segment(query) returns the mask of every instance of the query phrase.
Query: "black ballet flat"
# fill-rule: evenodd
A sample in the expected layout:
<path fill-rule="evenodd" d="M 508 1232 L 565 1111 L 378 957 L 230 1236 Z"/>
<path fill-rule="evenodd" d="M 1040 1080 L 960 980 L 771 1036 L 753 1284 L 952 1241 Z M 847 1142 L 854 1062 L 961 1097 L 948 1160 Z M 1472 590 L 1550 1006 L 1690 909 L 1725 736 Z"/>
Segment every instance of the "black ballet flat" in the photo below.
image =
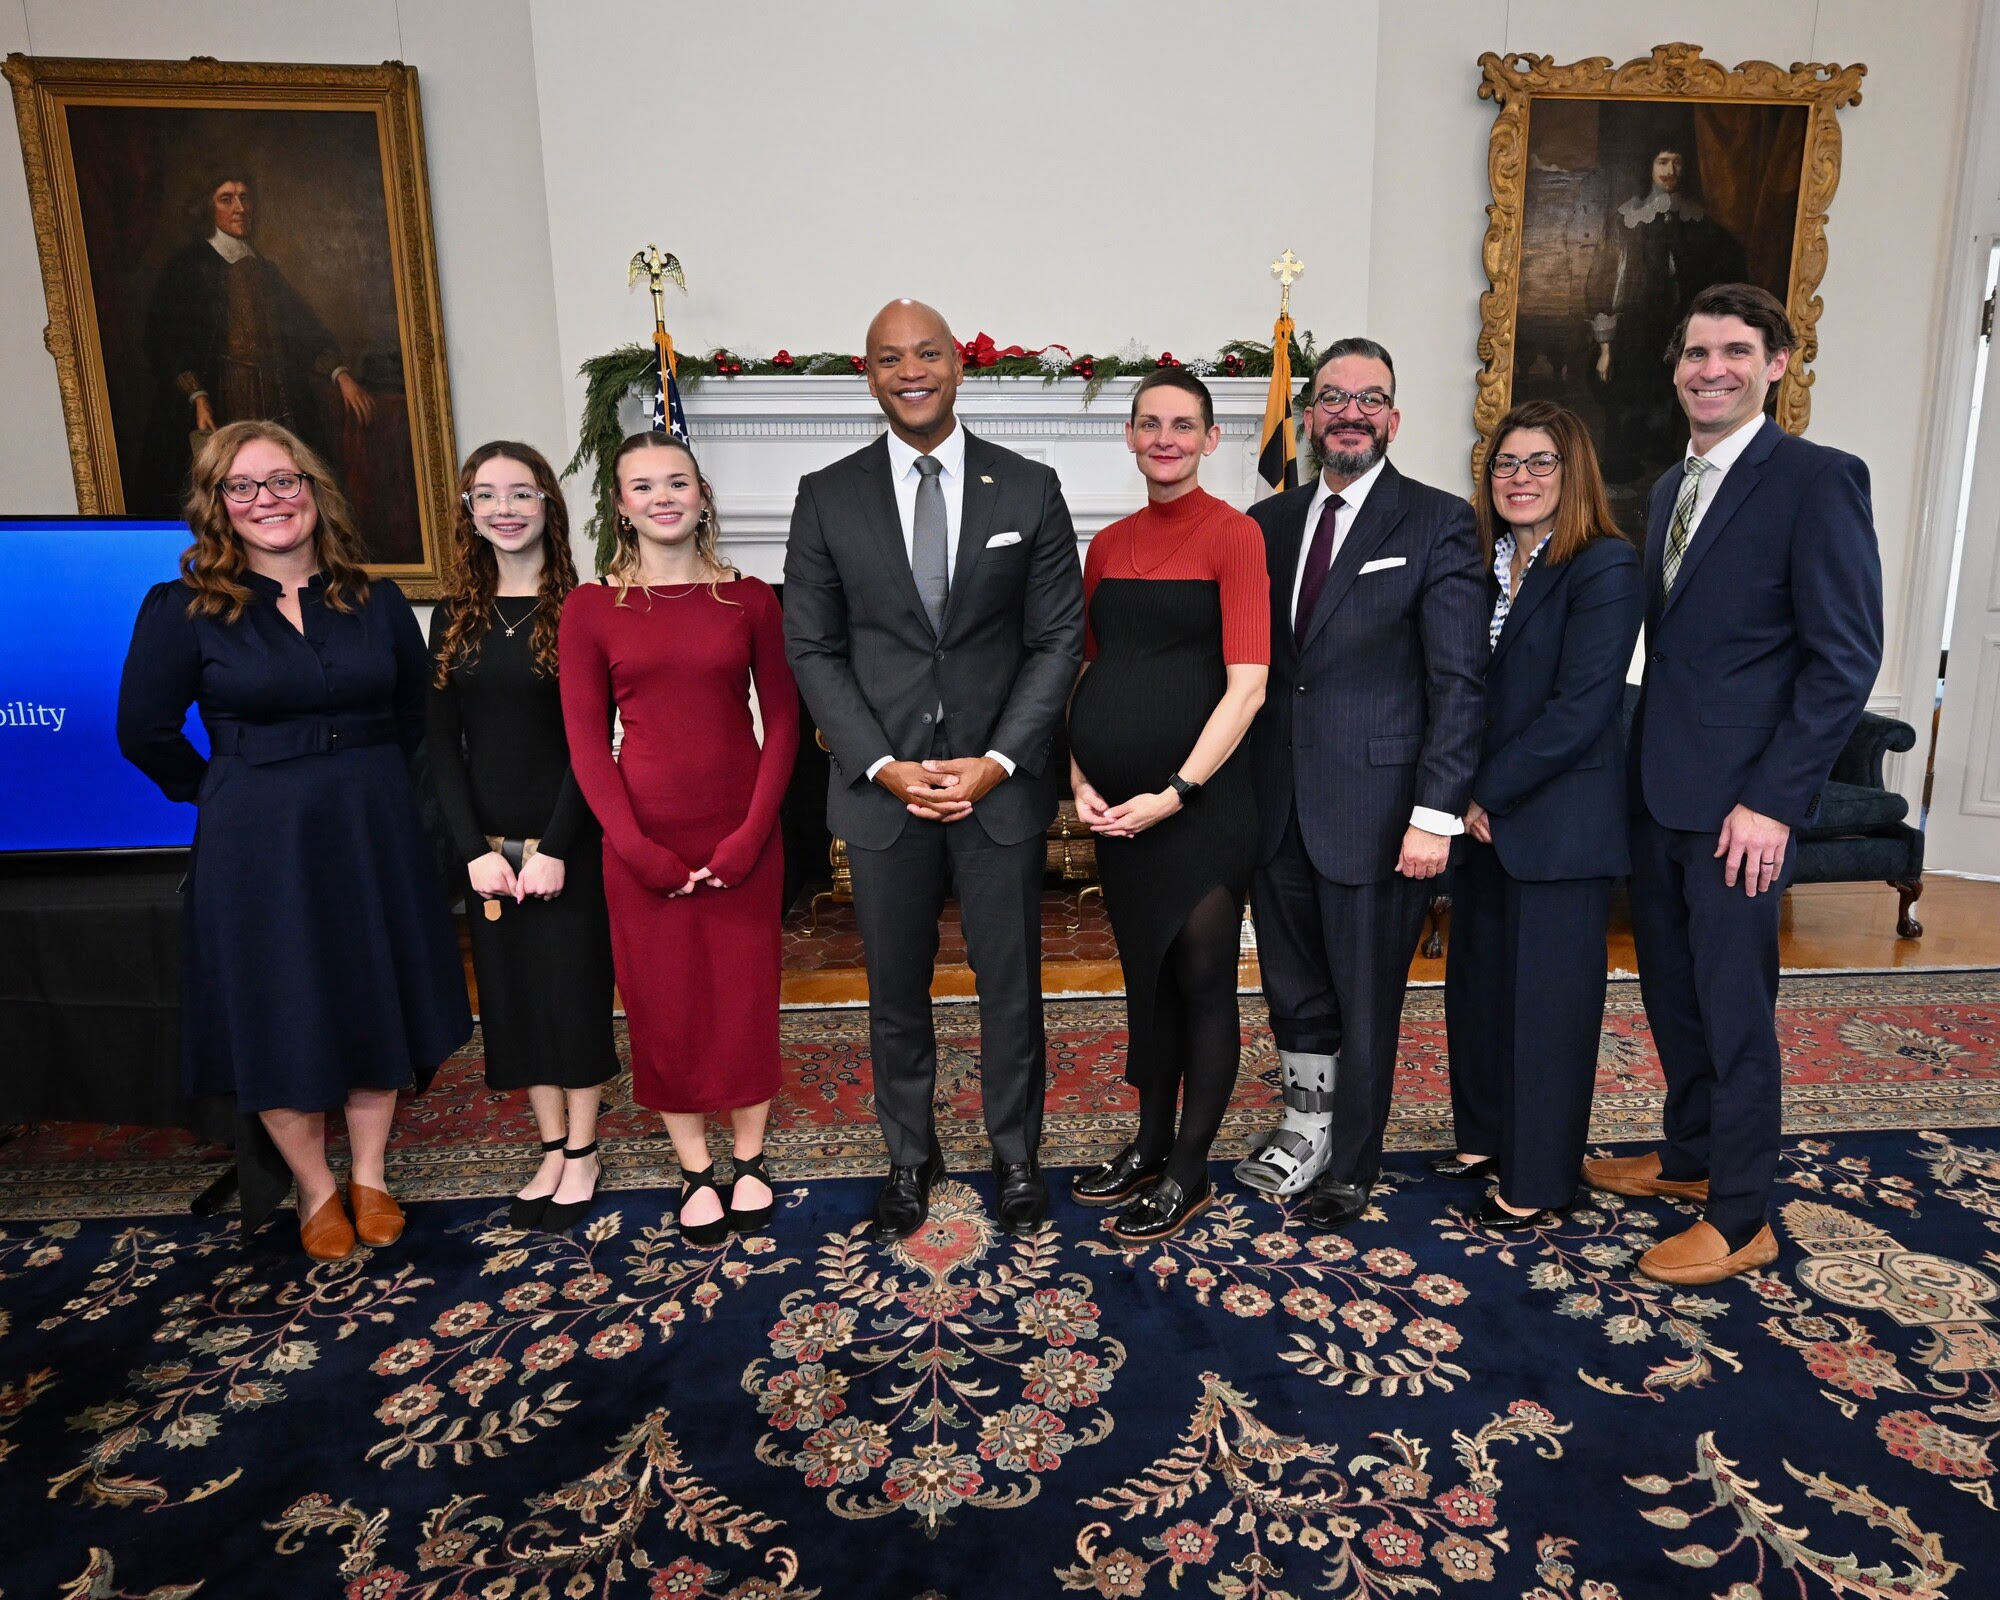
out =
<path fill-rule="evenodd" d="M 725 1223 L 728 1229 L 740 1234 L 760 1233 L 770 1224 L 774 1211 L 774 1203 L 754 1208 L 739 1208 L 735 1201 L 736 1187 L 745 1176 L 753 1177 L 770 1187 L 770 1181 L 764 1169 L 764 1151 L 749 1157 L 734 1157 L 731 1189 L 726 1201 Z"/>
<path fill-rule="evenodd" d="M 595 1204 L 597 1188 L 603 1177 L 603 1165 L 601 1160 L 598 1175 L 593 1184 L 592 1194 L 581 1201 L 549 1205 L 544 1213 L 541 1226 L 547 1232 L 564 1232 L 586 1216 Z M 564 1148 L 565 1159 L 579 1159 L 597 1152 L 598 1143 L 594 1138 L 588 1145 L 576 1149 Z"/>
<path fill-rule="evenodd" d="M 553 1197 L 553 1192 L 549 1195 L 529 1197 L 514 1196 L 509 1209 L 508 1227 L 516 1231 L 531 1231 L 540 1227 Z M 541 1143 L 540 1148 L 545 1153 L 565 1148 L 566 1136 Z"/>
<path fill-rule="evenodd" d="M 1113 1234 L 1122 1240 L 1134 1243 L 1148 1243 L 1174 1236 L 1193 1218 L 1213 1204 L 1213 1189 L 1205 1181 L 1197 1193 L 1190 1195 L 1171 1176 L 1164 1176 L 1131 1201 L 1112 1227 Z"/>
<path fill-rule="evenodd" d="M 1475 1179 L 1498 1175 L 1497 1157 L 1487 1157 L 1468 1162 L 1461 1161 L 1455 1151 L 1431 1159 L 1427 1164 L 1429 1170 L 1435 1175 L 1449 1179 Z"/>
<path fill-rule="evenodd" d="M 716 1190 L 713 1165 L 697 1172 L 683 1169 L 683 1187 L 677 1212 L 681 1235 L 686 1242 L 700 1248 L 713 1248 L 725 1242 L 731 1229 L 728 1214 L 704 1224 L 690 1224 L 679 1220 L 678 1212 L 683 1211 L 694 1195 L 702 1188 Z"/>
<path fill-rule="evenodd" d="M 1504 1209 L 1496 1193 L 1487 1197 L 1477 1209 L 1462 1212 L 1473 1225 L 1484 1230 L 1500 1231 L 1511 1230 L 1536 1230 L 1560 1226 L 1563 1212 L 1550 1208 L 1542 1208 L 1523 1215 Z"/>
<path fill-rule="evenodd" d="M 1070 1182 L 1071 1197 L 1080 1204 L 1101 1207 L 1121 1205 L 1141 1190 L 1154 1184 L 1165 1171 L 1167 1160 L 1165 1155 L 1152 1162 L 1141 1160 L 1136 1144 L 1129 1144 L 1112 1159 L 1076 1175 Z"/>

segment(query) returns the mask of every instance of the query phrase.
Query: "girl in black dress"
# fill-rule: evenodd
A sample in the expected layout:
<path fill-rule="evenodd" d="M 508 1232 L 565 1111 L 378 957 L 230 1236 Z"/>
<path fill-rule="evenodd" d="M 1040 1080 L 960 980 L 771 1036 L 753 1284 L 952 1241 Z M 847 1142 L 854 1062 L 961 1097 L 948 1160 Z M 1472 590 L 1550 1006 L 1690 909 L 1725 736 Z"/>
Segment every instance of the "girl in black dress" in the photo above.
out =
<path fill-rule="evenodd" d="M 577 585 L 565 504 L 548 461 L 528 445 L 498 440 L 474 451 L 463 466 L 448 588 L 431 617 L 431 649 L 436 662 L 428 705 L 430 747 L 439 800 L 462 862 L 489 1089 L 526 1090 L 542 1139 L 541 1165 L 512 1202 L 510 1225 L 561 1231 L 588 1213 L 599 1174 L 595 1133 L 602 1085 L 619 1071 L 613 1038 L 613 976 L 599 831 L 571 772 L 558 683 L 558 625 L 564 600 Z"/>
<path fill-rule="evenodd" d="M 1125 1206 L 1113 1232 L 1139 1243 L 1173 1235 L 1212 1201 L 1206 1161 L 1236 1080 L 1241 1045 L 1236 991 L 1242 914 L 1256 857 L 1257 824 L 1246 761 L 1236 753 L 1264 697 L 1269 657 L 1269 591 L 1262 535 L 1253 521 L 1199 489 L 1198 464 L 1221 442 L 1207 386 L 1178 367 L 1150 374 L 1135 391 L 1126 440 L 1147 482 L 1148 506 L 1097 534 L 1086 559 L 1087 659 L 1071 709 L 1072 782 L 1079 816 L 1098 835 L 1098 865 L 1128 991 L 1128 1077 L 1140 1094 L 1140 1124 L 1134 1141 L 1110 1161 L 1073 1179 L 1071 1193 L 1081 1204 Z"/>
<path fill-rule="evenodd" d="M 188 1095 L 234 1094 L 242 1111 L 257 1113 L 293 1175 L 306 1252 L 326 1261 L 399 1238 L 405 1217 L 386 1190 L 384 1156 L 400 1087 L 425 1083 L 472 1029 L 444 888 L 415 807 L 406 762 L 423 740 L 428 657 L 411 607 L 393 582 L 368 578 L 347 504 L 326 463 L 282 426 L 238 421 L 216 430 L 196 455 L 185 512 L 195 535 L 178 580 L 154 586 L 143 602 L 124 669 L 118 712 L 119 748 L 171 798 L 196 802 L 198 819 L 188 878 L 183 963 L 183 1056 Z M 326 1158 L 325 1118 L 344 1110 L 351 1154 L 348 1217 Z M 206 759 L 181 732 L 189 704 L 198 704 L 211 746 Z"/>

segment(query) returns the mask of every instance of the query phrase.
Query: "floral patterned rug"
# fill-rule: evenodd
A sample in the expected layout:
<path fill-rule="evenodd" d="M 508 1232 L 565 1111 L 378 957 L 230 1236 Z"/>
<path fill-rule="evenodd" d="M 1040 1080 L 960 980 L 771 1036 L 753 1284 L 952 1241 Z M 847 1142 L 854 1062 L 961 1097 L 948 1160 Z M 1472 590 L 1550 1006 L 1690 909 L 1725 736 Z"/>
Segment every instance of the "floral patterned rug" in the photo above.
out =
<path fill-rule="evenodd" d="M 1778 1025 L 1785 1062 L 1787 1128 L 1801 1133 L 1879 1128 L 2000 1126 L 2000 977 L 1989 970 L 1787 977 L 1782 985 Z M 0 1144 L 0 1219 L 142 1216 L 178 1212 L 227 1164 L 226 1152 L 202 1151 L 183 1133 L 118 1127 L 37 1125 Z M 782 1019 L 783 1085 L 770 1134 L 774 1170 L 798 1179 L 876 1174 L 884 1161 L 873 1117 L 865 1008 L 786 1011 Z M 427 1093 L 402 1106 L 390 1154 L 390 1179 L 401 1195 L 425 1198 L 498 1198 L 517 1189 L 538 1156 L 524 1097 L 485 1089 L 476 1036 Z M 1110 998 L 1050 1000 L 1046 1006 L 1050 1044 L 1043 1161 L 1056 1169 L 1102 1158 L 1129 1135 L 1136 1103 L 1124 1079 L 1124 1001 Z M 1643 1139 L 1656 1129 L 1663 1086 L 1635 980 L 1611 983 L 1594 1102 L 1593 1137 L 1608 1141 Z M 1449 1092 L 1441 989 L 1409 991 L 1388 1147 L 1396 1150 L 1437 1149 L 1449 1141 Z M 979 1104 L 977 1005 L 938 1006 L 940 1133 L 953 1168 L 981 1172 L 989 1159 Z M 612 1189 L 647 1189 L 678 1179 L 672 1152 L 655 1114 L 631 1103 L 625 1078 L 612 1084 L 604 1122 Z M 1217 1151 L 1234 1156 L 1277 1116 L 1278 1068 L 1261 997 L 1243 998 L 1243 1072 Z"/>
<path fill-rule="evenodd" d="M 997 1235 L 979 1182 L 944 1181 L 925 1232 L 886 1250 L 867 1239 L 868 1180 L 785 1182 L 773 1231 L 704 1253 L 682 1243 L 658 1190 L 612 1195 L 574 1238 L 514 1235 L 487 1200 L 421 1201 L 402 1243 L 311 1269 L 273 1230 L 243 1247 L 223 1221 L 66 1219 L 10 1224 L 0 1238 L 0 1584 L 5 1600 L 342 1596 L 349 1600 L 624 1600 L 1223 1595 L 1231 1600 L 1441 1594 L 1553 1600 L 1990 1595 L 2000 1543 L 1994 1456 L 2000 1429 L 2000 1137 L 1988 1132 L 1871 1129 L 1789 1140 L 1779 1190 L 1783 1255 L 1765 1274 L 1690 1292 L 1635 1277 L 1635 1255 L 1692 1214 L 1671 1204 L 1596 1197 L 1551 1231 L 1475 1231 L 1454 1208 L 1478 1194 L 1398 1159 L 1367 1217 L 1335 1236 L 1266 1201 L 1230 1193 L 1184 1238 L 1128 1251 L 1067 1200 L 1033 1239 Z"/>

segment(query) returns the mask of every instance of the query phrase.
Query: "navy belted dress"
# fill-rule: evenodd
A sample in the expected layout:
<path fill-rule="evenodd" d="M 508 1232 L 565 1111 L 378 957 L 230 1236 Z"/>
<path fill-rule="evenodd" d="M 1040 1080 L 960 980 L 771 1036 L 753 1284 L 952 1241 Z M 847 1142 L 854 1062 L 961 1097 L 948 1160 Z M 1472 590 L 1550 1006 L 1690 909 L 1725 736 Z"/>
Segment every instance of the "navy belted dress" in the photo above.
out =
<path fill-rule="evenodd" d="M 411 605 L 393 582 L 375 579 L 365 600 L 346 612 L 328 605 L 318 576 L 300 593 L 301 631 L 277 610 L 278 583 L 244 573 L 255 598 L 237 621 L 188 613 L 193 590 L 179 580 L 154 586 L 142 603 L 125 665 L 117 719 L 120 749 L 171 798 L 195 802 L 198 818 L 186 901 L 182 1022 L 184 1072 L 189 1095 L 234 1094 L 241 1110 L 335 1110 L 353 1090 L 421 1087 L 471 1034 L 472 1021 L 446 892 L 415 804 L 407 762 L 423 739 L 429 660 Z M 189 704 L 197 704 L 212 745 L 207 760 L 181 732 Z"/>

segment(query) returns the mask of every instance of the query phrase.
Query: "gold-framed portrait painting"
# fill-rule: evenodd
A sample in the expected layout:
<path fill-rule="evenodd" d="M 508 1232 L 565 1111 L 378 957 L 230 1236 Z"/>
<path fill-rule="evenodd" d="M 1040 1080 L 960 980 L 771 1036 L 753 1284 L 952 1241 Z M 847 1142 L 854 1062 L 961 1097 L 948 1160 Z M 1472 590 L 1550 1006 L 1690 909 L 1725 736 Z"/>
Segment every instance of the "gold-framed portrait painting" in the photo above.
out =
<path fill-rule="evenodd" d="M 48 310 L 48 345 L 57 367 L 80 511 L 178 517 L 193 449 L 214 426 L 251 417 L 281 421 L 329 460 L 354 506 L 372 572 L 395 578 L 416 598 L 435 595 L 454 505 L 456 466 L 416 72 L 405 65 L 342 66 L 54 59 L 8 56 Z"/>
<path fill-rule="evenodd" d="M 1481 298 L 1475 475 L 1496 424 L 1510 405 L 1533 399 L 1557 400 L 1583 416 L 1596 442 L 1614 507 L 1627 534 L 1641 539 L 1649 489 L 1684 453 L 1688 432 L 1671 384 L 1667 347 L 1694 294 L 1714 282 L 1754 282 L 1784 302 L 1800 343 L 1773 399 L 1776 421 L 1795 434 L 1806 430 L 1827 250 L 1826 222 L 1841 168 L 1837 109 L 1858 101 L 1865 67 L 1749 62 L 1730 68 L 1705 58 L 1696 45 L 1670 44 L 1616 68 L 1603 56 L 1563 66 L 1544 56 L 1483 54 L 1481 96 L 1499 104 L 1489 144 L 1490 205 L 1483 252 L 1490 288 Z"/>

